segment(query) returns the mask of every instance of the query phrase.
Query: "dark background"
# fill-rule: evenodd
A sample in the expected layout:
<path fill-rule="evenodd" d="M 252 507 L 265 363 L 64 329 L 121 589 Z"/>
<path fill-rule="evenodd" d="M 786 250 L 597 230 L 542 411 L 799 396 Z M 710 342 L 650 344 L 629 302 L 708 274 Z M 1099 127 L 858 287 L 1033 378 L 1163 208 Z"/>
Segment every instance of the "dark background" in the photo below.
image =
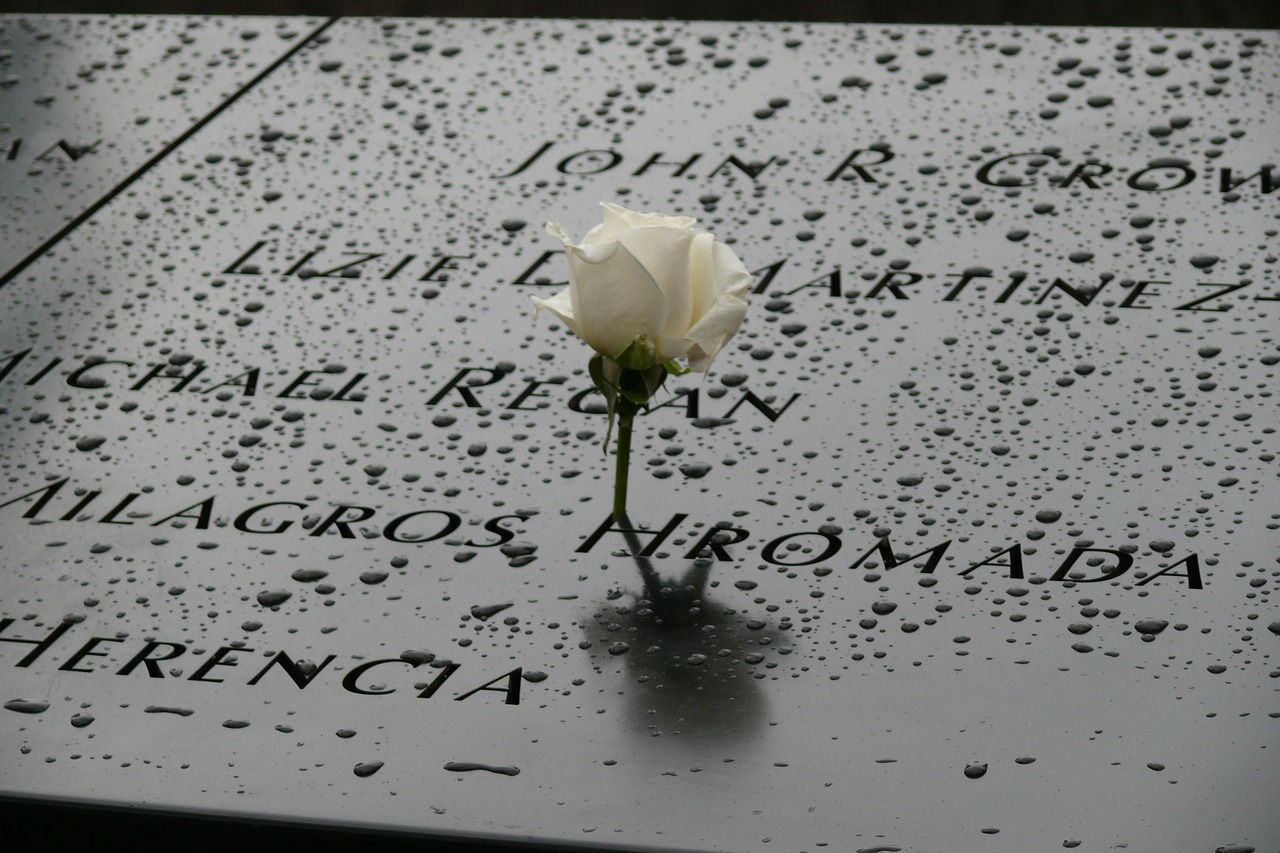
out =
<path fill-rule="evenodd" d="M 648 18 L 653 19 L 844 21 L 848 22 L 1055 25 L 1269 28 L 1280 27 L 1280 3 L 1275 0 L 790 0 L 614 0 L 327 0 L 3 0 L 3 11 L 78 13 L 122 13 L 387 16 Z"/>

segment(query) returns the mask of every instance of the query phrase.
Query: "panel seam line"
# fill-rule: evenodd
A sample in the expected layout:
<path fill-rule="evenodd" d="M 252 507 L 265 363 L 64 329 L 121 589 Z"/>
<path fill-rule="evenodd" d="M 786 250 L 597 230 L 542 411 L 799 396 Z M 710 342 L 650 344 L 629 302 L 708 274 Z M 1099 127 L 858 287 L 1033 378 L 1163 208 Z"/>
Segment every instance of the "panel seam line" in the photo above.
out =
<path fill-rule="evenodd" d="M 331 17 L 283 54 L 184 132 L 173 140 L 93 204 L 67 223 L 53 235 L 0 277 L 0 288 L 19 275 L 32 263 L 47 252 L 141 177 L 208 124 L 264 79 L 278 69 L 315 40 L 340 18 Z"/>

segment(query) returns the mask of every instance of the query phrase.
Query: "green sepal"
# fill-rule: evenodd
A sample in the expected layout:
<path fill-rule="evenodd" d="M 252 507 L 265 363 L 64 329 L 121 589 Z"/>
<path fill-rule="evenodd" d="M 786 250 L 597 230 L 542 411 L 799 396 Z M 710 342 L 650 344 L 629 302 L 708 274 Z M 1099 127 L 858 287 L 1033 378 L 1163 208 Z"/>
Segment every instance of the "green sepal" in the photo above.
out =
<path fill-rule="evenodd" d="M 604 357 L 596 354 L 589 362 L 589 373 L 596 387 L 606 399 L 608 418 L 608 425 L 602 448 L 604 455 L 608 456 L 608 447 L 616 419 L 618 394 L 618 388 L 605 377 Z"/>
<path fill-rule="evenodd" d="M 661 387 L 665 380 L 667 374 L 661 366 L 653 366 L 645 370 L 636 370 L 624 368 L 619 376 L 618 391 L 622 398 L 644 409 L 648 408 L 649 401 Z"/>
<path fill-rule="evenodd" d="M 620 376 L 618 390 L 621 396 L 633 403 L 640 406 L 646 406 L 650 396 L 649 384 L 646 380 L 647 371 L 641 371 L 627 368 L 623 370 Z"/>
<path fill-rule="evenodd" d="M 639 371 L 647 370 L 654 365 L 655 357 L 654 348 L 646 336 L 642 335 L 633 340 L 631 344 L 620 354 L 612 360 L 624 368 Z"/>
<path fill-rule="evenodd" d="M 660 390 L 666 380 L 668 373 L 664 366 L 656 366 L 644 372 L 644 378 L 648 392 L 650 398 Z"/>
<path fill-rule="evenodd" d="M 673 358 L 663 363 L 663 367 L 667 375 L 680 376 L 686 375 L 692 372 L 690 368 L 682 365 Z"/>

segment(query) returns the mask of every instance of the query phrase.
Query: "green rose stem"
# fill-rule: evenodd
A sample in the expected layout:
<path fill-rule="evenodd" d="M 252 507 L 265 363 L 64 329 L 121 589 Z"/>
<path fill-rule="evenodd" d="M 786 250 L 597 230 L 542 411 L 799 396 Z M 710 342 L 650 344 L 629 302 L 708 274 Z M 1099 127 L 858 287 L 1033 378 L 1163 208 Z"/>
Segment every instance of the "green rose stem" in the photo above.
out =
<path fill-rule="evenodd" d="M 640 403 L 618 393 L 613 399 L 613 414 L 617 417 L 618 434 L 616 451 L 617 455 L 613 510 L 613 520 L 620 524 L 627 521 L 627 496 L 634 418 L 647 408 L 648 402 Z"/>
<path fill-rule="evenodd" d="M 619 418 L 618 429 L 617 462 L 614 493 L 613 516 L 615 522 L 620 524 L 627 520 L 627 512 L 626 505 L 634 415 L 627 412 Z"/>
<path fill-rule="evenodd" d="M 649 409 L 651 399 L 664 383 L 667 375 L 681 375 L 689 371 L 673 362 L 653 363 L 652 347 L 642 336 L 616 359 L 596 355 L 589 363 L 589 371 L 593 381 L 608 403 L 609 425 L 604 444 L 605 454 L 616 421 L 618 431 L 617 458 L 613 510 L 613 518 L 616 524 L 627 520 L 626 503 L 634 419 L 639 414 Z"/>

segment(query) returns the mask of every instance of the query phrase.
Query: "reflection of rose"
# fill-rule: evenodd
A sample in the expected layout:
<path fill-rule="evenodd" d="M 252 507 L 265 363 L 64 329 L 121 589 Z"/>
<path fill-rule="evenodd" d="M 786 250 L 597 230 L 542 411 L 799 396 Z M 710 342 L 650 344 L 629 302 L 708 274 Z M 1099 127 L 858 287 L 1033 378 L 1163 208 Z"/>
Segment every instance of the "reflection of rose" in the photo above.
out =
<path fill-rule="evenodd" d="M 663 588 L 650 598 L 622 596 L 600 604 L 593 617 L 582 622 L 589 643 L 588 654 L 597 668 L 626 674 L 616 687 L 625 700 L 625 733 L 646 740 L 652 748 L 661 747 L 704 758 L 709 747 L 742 749 L 757 741 L 767 718 L 768 697 L 761 680 L 766 664 L 776 661 L 776 655 L 790 652 L 788 640 L 774 628 L 702 595 L 696 588 L 707 579 L 705 566 L 682 579 L 663 582 Z"/>
<path fill-rule="evenodd" d="M 706 591 L 713 562 L 708 558 L 695 558 L 681 577 L 663 578 L 642 551 L 638 536 L 629 524 L 622 529 L 643 580 L 644 592 L 627 605 L 618 591 L 583 625 L 590 641 L 585 647 L 599 668 L 619 659 L 632 682 L 622 693 L 627 696 L 628 733 L 646 738 L 664 733 L 692 738 L 703 744 L 743 744 L 759 734 L 768 703 L 759 681 L 774 654 L 790 654 L 789 643 L 765 622 L 708 598 Z"/>
<path fill-rule="evenodd" d="M 598 353 L 615 361 L 636 344 L 625 366 L 641 370 L 678 358 L 687 358 L 691 369 L 705 373 L 719 349 L 737 332 L 745 316 L 751 276 L 734 252 L 706 231 L 694 227 L 695 219 L 631 211 L 615 204 L 603 203 L 604 223 L 591 229 L 577 246 L 561 224 L 549 223 L 546 230 L 564 243 L 570 266 L 570 286 L 549 299 L 532 298 L 537 308 L 550 310 Z"/>

